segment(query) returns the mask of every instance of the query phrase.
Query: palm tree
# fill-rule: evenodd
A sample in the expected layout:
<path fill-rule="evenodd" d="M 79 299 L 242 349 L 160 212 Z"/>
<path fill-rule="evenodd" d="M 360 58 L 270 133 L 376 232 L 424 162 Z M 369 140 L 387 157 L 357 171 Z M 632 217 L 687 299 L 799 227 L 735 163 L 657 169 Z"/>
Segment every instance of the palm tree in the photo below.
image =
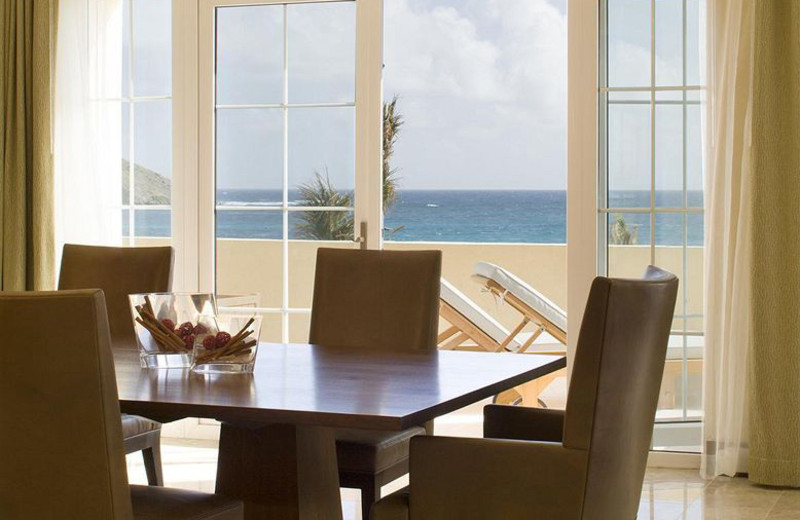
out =
<path fill-rule="evenodd" d="M 353 218 L 350 211 L 306 211 L 299 214 L 299 221 L 295 225 L 295 230 L 298 236 L 305 239 L 318 240 L 350 240 L 353 236 Z M 342 193 L 335 189 L 330 180 L 327 169 L 323 175 L 315 171 L 313 180 L 300 186 L 299 190 L 302 201 L 301 205 L 309 206 L 348 207 L 352 205 L 352 196 L 347 193 Z"/>
<path fill-rule="evenodd" d="M 353 238 L 353 215 L 348 211 L 304 211 L 299 214 L 295 229 L 297 236 L 304 239 L 317 240 L 349 240 Z M 382 163 L 383 175 L 383 207 L 384 213 L 395 203 L 399 178 L 397 170 L 390 165 L 394 152 L 394 146 L 398 139 L 400 128 L 404 123 L 403 117 L 397 110 L 398 97 L 394 96 L 391 101 L 383 103 L 383 159 Z M 352 194 L 339 191 L 333 186 L 326 167 L 324 175 L 315 170 L 313 180 L 299 186 L 301 206 L 326 206 L 331 207 L 352 206 Z"/>
<path fill-rule="evenodd" d="M 610 243 L 616 245 L 635 245 L 638 241 L 638 228 L 634 226 L 630 230 L 624 218 L 621 214 L 614 214 L 614 222 L 610 230 Z"/>
<path fill-rule="evenodd" d="M 396 190 L 399 179 L 397 168 L 391 167 L 391 162 L 394 152 L 394 146 L 399 136 L 400 128 L 404 123 L 403 116 L 396 110 L 398 97 L 396 94 L 389 103 L 384 103 L 383 110 L 383 143 L 382 147 L 383 151 L 382 167 L 383 173 L 383 209 L 385 214 L 396 200 Z"/>

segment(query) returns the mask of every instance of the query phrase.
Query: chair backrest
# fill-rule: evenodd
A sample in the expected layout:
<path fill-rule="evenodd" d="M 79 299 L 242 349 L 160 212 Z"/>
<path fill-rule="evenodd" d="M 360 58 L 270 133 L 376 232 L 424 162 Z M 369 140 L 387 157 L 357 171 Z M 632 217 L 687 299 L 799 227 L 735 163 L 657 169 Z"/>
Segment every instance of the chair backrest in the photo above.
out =
<path fill-rule="evenodd" d="M 171 247 L 133 247 L 129 248 L 88 246 L 68 244 L 64 246 L 58 288 L 62 290 L 97 288 L 103 290 L 108 307 L 108 317 L 112 340 L 117 345 L 135 346 L 135 336 L 128 296 L 132 294 L 166 292 L 171 291 L 171 283 L 173 260 L 173 251 Z"/>
<path fill-rule="evenodd" d="M 376 251 L 329 249 L 318 249 L 309 341 L 316 344 L 350 347 L 365 347 L 395 350 L 436 349 L 437 343 L 440 291 L 441 251 Z"/>
<path fill-rule="evenodd" d="M 582 520 L 619 519 L 632 520 L 636 517 L 650 444 L 678 288 L 678 279 L 669 272 L 650 266 L 641 280 L 596 278 L 591 288 L 578 340 L 568 397 L 564 431 L 564 446 L 590 450 Z"/>
<path fill-rule="evenodd" d="M 59 518 L 80 518 L 88 520 L 129 520 L 132 516 L 123 445 L 117 390 L 103 293 L 98 290 L 55 292 L 0 293 L 0 329 L 2 336 L 0 347 L 0 442 L 3 452 L 0 468 L 0 516 L 5 520 Z"/>

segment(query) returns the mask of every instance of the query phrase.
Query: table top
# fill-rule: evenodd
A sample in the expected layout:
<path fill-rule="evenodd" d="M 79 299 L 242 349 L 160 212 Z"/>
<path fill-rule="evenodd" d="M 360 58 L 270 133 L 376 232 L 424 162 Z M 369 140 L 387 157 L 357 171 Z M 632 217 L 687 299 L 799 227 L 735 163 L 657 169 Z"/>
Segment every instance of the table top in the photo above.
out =
<path fill-rule="evenodd" d="M 140 368 L 138 352 L 132 349 L 115 349 L 114 353 L 120 404 L 123 412 L 142 415 L 165 422 L 186 417 L 199 417 L 239 423 L 274 423 L 385 430 L 401 430 L 433 419 L 564 367 L 566 363 L 564 356 L 448 351 L 385 352 L 373 349 L 337 348 L 303 344 L 278 344 L 260 343 L 254 374 L 199 375 L 185 369 L 148 370 Z"/>

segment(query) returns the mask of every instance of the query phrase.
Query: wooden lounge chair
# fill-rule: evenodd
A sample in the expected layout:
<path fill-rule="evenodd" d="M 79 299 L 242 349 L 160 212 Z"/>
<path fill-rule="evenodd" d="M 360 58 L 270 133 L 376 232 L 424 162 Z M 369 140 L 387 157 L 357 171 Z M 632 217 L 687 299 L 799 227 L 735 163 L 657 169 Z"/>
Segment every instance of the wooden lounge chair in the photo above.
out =
<path fill-rule="evenodd" d="M 503 344 L 509 339 L 509 331 L 505 328 L 490 315 L 442 277 L 440 295 L 440 317 L 451 325 L 438 336 L 438 344 L 440 349 L 451 350 L 477 350 L 498 351 L 503 350 Z M 508 344 L 514 351 L 521 345 L 512 337 Z"/>
<path fill-rule="evenodd" d="M 548 333 L 560 343 L 566 346 L 567 334 L 567 317 L 565 312 L 554 303 L 524 281 L 508 271 L 493 264 L 480 262 L 475 265 L 472 278 L 496 297 L 509 305 L 521 314 L 522 318 L 518 325 L 513 329 L 501 346 L 506 350 L 513 350 L 519 352 L 524 352 L 528 350 L 536 339 L 544 332 Z M 512 343 L 528 325 L 533 325 L 533 331 L 515 350 Z M 557 351 L 562 354 L 563 349 Z"/>
<path fill-rule="evenodd" d="M 440 296 L 440 317 L 451 325 L 438 336 L 439 349 L 482 350 L 496 352 L 507 351 L 519 353 L 532 352 L 532 345 L 545 331 L 561 345 L 555 348 L 551 345 L 535 349 L 535 353 L 565 354 L 566 342 L 566 316 L 564 312 L 542 295 L 507 271 L 491 264 L 479 263 L 475 269 L 474 279 L 522 314 L 521 323 L 510 332 L 490 315 L 446 280 L 442 278 Z M 505 404 L 520 403 L 543 406 L 538 396 L 553 380 L 561 375 L 562 370 L 497 395 L 495 402 Z M 533 324 L 533 332 L 527 333 L 523 330 Z"/>

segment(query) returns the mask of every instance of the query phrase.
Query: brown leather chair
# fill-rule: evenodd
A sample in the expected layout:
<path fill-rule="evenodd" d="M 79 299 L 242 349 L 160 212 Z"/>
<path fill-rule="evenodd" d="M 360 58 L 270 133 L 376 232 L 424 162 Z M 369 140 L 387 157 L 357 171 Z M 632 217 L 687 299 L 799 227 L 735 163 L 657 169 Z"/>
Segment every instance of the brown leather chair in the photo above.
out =
<path fill-rule="evenodd" d="M 66 244 L 63 250 L 58 290 L 67 290 L 95 288 L 103 290 L 108 306 L 108 317 L 112 341 L 115 348 L 137 348 L 128 294 L 166 292 L 170 290 L 173 260 L 173 251 L 171 247 L 145 247 L 125 248 L 76 245 Z M 163 485 L 160 450 L 161 424 L 139 416 L 123 414 L 122 419 L 125 453 L 142 452 L 149 485 Z"/>
<path fill-rule="evenodd" d="M 591 289 L 577 345 L 566 411 L 493 405 L 485 407 L 484 439 L 417 437 L 411 441 L 410 486 L 376 503 L 372 512 L 372 520 L 416 520 L 420 519 L 501 520 L 635 520 L 638 510 L 678 286 L 678 278 L 655 267 L 649 267 L 643 280 L 596 278 Z"/>
<path fill-rule="evenodd" d="M 322 248 L 318 249 L 310 330 L 310 343 L 348 347 L 393 350 L 434 350 L 437 346 L 441 251 L 416 251 L 412 252 L 347 250 Z M 400 432 L 389 432 L 362 430 L 336 430 L 337 454 L 341 486 L 361 489 L 362 509 L 366 518 L 371 506 L 379 495 L 381 486 L 408 473 L 409 440 L 414 436 L 432 433 L 432 424 L 427 424 Z"/>
<path fill-rule="evenodd" d="M 201 520 L 242 520 L 244 506 L 239 502 L 206 493 L 145 486 L 128 486 L 115 375 L 104 296 L 100 290 L 51 292 L 0 293 L 0 328 L 3 340 L 0 344 L 0 442 L 4 448 L 0 472 L 0 516 L 5 520 L 60 519 L 91 520 Z"/>

